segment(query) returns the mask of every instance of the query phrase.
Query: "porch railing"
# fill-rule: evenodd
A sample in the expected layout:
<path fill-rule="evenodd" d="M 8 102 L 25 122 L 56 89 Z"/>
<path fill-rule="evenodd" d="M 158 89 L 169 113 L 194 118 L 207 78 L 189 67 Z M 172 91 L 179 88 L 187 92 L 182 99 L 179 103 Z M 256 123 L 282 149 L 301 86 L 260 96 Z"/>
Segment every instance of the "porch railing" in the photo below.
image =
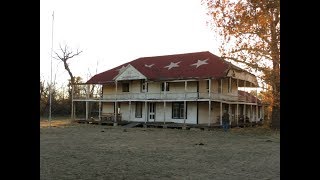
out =
<path fill-rule="evenodd" d="M 156 93 L 146 92 L 148 93 L 120 93 L 116 95 L 117 94 L 94 94 L 88 97 L 84 94 L 82 94 L 74 95 L 74 99 L 83 99 L 90 98 L 88 99 L 113 100 L 187 100 L 208 99 L 217 100 L 236 101 L 240 101 L 244 102 L 250 100 L 250 97 L 239 96 L 234 94 L 230 94 L 212 93 L 202 92 L 197 92 L 175 93 L 170 92 L 162 93 L 164 92 Z"/>

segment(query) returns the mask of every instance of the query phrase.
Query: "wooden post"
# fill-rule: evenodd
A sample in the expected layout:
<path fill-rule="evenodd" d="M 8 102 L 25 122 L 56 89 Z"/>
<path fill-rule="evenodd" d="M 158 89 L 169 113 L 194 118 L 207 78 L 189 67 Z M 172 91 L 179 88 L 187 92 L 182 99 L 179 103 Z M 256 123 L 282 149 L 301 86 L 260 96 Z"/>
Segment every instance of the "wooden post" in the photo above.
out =
<path fill-rule="evenodd" d="M 102 107 L 103 92 L 103 86 L 102 84 L 100 94 L 99 107 L 99 119 L 101 123 L 101 113 L 102 109 L 103 105 Z"/>
<path fill-rule="evenodd" d="M 239 105 L 237 102 L 236 109 L 236 117 L 235 115 L 236 119 L 236 123 L 238 127 L 239 114 Z"/>
<path fill-rule="evenodd" d="M 73 100 L 74 96 L 73 97 L 74 93 L 74 86 L 75 85 L 71 84 L 71 91 L 72 89 L 71 94 L 71 120 L 74 120 L 74 104 Z"/>
<path fill-rule="evenodd" d="M 185 91 L 184 95 L 185 93 L 184 104 L 184 113 L 183 111 L 184 115 L 184 120 L 183 129 L 186 129 L 186 123 L 185 125 L 186 121 L 186 103 L 187 93 L 186 95 L 187 91 L 187 81 L 185 81 L 185 89 L 184 93 Z"/>
<path fill-rule="evenodd" d="M 185 126 L 186 118 L 186 101 L 184 101 L 184 113 L 183 111 L 184 115 L 184 125 L 183 125 L 185 128 L 186 124 Z"/>
<path fill-rule="evenodd" d="M 246 120 L 246 104 L 243 104 L 244 108 L 243 108 L 244 122 L 245 124 Z"/>
<path fill-rule="evenodd" d="M 131 101 L 129 101 L 129 121 L 131 121 Z"/>
<path fill-rule="evenodd" d="M 86 85 L 87 92 L 86 93 L 86 120 L 88 120 L 88 116 L 89 106 L 89 100 L 88 102 L 89 96 L 89 85 Z"/>
<path fill-rule="evenodd" d="M 230 121 L 229 119 L 229 125 L 231 125 L 231 118 L 230 117 L 232 117 L 231 114 L 231 104 L 228 104 L 228 111 Z"/>
<path fill-rule="evenodd" d="M 257 87 L 256 88 L 256 121 L 257 123 L 259 118 L 258 117 L 258 103 L 257 99 L 258 101 Z"/>
<path fill-rule="evenodd" d="M 222 125 L 222 102 L 220 102 L 220 125 Z"/>
<path fill-rule="evenodd" d="M 209 99 L 208 104 L 208 126 L 212 125 L 211 124 L 211 79 L 209 79 L 209 90 L 208 95 Z"/>
<path fill-rule="evenodd" d="M 250 120 L 249 118 L 250 122 L 252 122 L 253 116 L 253 112 L 252 103 L 250 106 Z"/>
<path fill-rule="evenodd" d="M 148 115 L 147 110 L 147 101 L 145 101 L 145 125 L 146 123 L 148 118 L 147 115 Z"/>
<path fill-rule="evenodd" d="M 165 115 L 166 109 L 166 101 L 164 101 L 163 111 L 164 117 L 164 123 L 165 125 L 165 121 L 166 117 L 165 118 L 166 113 Z"/>
<path fill-rule="evenodd" d="M 260 121 L 259 120 L 259 119 L 258 113 L 259 115 L 258 110 L 259 112 L 258 108 L 259 110 L 258 105 L 256 105 L 256 122 Z"/>
<path fill-rule="evenodd" d="M 208 104 L 208 126 L 212 125 L 211 124 L 211 99 L 209 99 Z"/>
<path fill-rule="evenodd" d="M 99 101 L 99 111 L 98 109 L 99 117 L 100 122 L 101 120 L 101 101 Z"/>
<path fill-rule="evenodd" d="M 115 81 L 115 86 L 116 90 L 115 95 L 115 109 L 114 122 L 114 126 L 117 126 L 117 117 L 118 113 L 117 98 L 117 89 L 118 89 L 117 85 L 117 81 Z"/>

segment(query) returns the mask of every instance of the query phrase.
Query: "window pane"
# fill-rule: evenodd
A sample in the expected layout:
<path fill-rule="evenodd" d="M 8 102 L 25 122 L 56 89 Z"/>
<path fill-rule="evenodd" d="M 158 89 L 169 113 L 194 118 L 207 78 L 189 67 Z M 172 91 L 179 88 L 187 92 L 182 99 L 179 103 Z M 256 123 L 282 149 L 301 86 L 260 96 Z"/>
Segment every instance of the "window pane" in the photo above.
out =
<path fill-rule="evenodd" d="M 129 92 L 129 83 L 122 83 L 122 92 Z"/>
<path fill-rule="evenodd" d="M 142 102 L 136 102 L 135 117 L 137 118 L 141 118 L 142 116 Z"/>
<path fill-rule="evenodd" d="M 179 118 L 180 117 L 179 110 L 179 103 L 173 103 L 172 106 L 172 118 Z"/>

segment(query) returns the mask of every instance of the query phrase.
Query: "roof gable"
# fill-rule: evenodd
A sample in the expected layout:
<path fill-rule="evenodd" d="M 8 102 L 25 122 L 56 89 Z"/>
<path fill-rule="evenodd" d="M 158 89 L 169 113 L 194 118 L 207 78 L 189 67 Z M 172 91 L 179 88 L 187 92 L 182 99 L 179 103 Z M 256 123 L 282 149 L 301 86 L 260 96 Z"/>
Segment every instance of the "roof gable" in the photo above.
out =
<path fill-rule="evenodd" d="M 131 65 L 129 64 L 125 67 L 126 66 L 122 66 L 119 70 L 118 68 L 119 74 L 112 79 L 118 81 L 121 80 L 127 80 L 142 79 L 146 79 L 146 77 L 135 68 Z"/>

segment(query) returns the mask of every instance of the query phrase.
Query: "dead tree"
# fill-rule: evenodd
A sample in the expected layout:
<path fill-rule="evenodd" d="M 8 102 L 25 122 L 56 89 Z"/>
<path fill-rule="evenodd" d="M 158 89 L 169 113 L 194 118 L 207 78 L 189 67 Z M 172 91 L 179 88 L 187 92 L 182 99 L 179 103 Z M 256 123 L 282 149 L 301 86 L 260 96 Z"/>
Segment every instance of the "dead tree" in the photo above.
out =
<path fill-rule="evenodd" d="M 54 58 L 62 61 L 64 65 L 65 70 L 67 71 L 69 75 L 71 80 L 71 84 L 73 84 L 75 83 L 75 79 L 70 69 L 68 62 L 68 60 L 80 54 L 81 53 L 83 52 L 77 49 L 76 53 L 73 53 L 73 51 L 69 49 L 67 45 L 66 45 L 63 47 L 60 46 L 62 45 L 59 45 L 61 53 L 61 55 L 60 56 L 57 52 L 53 52 L 56 54 L 56 58 L 55 56 Z"/>

